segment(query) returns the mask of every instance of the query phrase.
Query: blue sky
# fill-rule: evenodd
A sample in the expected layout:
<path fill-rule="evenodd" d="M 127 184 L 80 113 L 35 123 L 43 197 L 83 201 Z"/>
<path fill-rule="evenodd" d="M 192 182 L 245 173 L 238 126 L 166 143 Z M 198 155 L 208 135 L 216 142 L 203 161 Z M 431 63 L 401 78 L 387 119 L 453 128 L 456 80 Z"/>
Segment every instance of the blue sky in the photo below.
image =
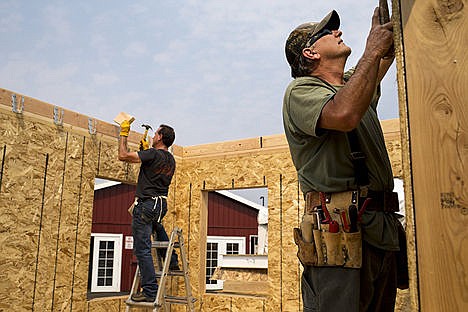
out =
<path fill-rule="evenodd" d="M 284 56 L 284 43 L 291 30 L 303 22 L 319 20 L 331 10 L 336 9 L 341 17 L 342 39 L 354 50 L 346 67 L 354 65 L 362 54 L 369 29 L 372 12 L 378 1 L 306 1 L 292 0 L 286 1 L 262 0 L 240 1 L 214 0 L 104 1 L 25 1 L 3 0 L 0 4 L 0 30 L 1 36 L 0 87 L 30 96 L 108 122 L 122 110 L 135 116 L 134 130 L 142 131 L 141 123 L 151 124 L 155 128 L 162 123 L 171 124 L 176 130 L 176 145 L 186 146 L 283 133 L 281 114 L 283 92 L 291 79 L 289 68 Z M 396 74 L 394 65 L 384 80 L 379 112 L 381 119 L 398 118 Z"/>

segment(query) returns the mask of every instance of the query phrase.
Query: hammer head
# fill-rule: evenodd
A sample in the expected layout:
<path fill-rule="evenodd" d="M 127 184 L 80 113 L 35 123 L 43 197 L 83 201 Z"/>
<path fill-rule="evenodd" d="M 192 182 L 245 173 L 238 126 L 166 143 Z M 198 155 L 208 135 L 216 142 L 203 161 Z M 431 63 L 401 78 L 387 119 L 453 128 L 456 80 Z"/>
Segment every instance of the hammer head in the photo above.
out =
<path fill-rule="evenodd" d="M 150 129 L 153 130 L 151 126 L 150 125 L 142 124 L 142 128 L 143 126 L 146 130 Z"/>

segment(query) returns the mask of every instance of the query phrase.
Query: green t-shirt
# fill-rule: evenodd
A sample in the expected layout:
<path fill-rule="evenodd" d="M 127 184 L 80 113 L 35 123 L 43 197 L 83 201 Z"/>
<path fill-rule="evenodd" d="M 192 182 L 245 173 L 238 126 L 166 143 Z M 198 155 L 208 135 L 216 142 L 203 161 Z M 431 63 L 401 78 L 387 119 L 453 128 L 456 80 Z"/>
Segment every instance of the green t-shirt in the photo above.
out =
<path fill-rule="evenodd" d="M 318 129 L 317 124 L 322 110 L 326 103 L 333 98 L 336 93 L 342 86 L 333 86 L 315 77 L 301 77 L 292 81 L 287 88 L 283 102 L 283 120 L 285 132 L 293 162 L 297 171 L 301 189 L 304 194 L 312 190 L 326 192 L 336 192 L 356 189 L 354 170 L 350 155 L 350 146 L 345 132 L 330 130 Z M 377 191 L 393 191 L 393 176 L 390 162 L 385 145 L 383 134 L 377 114 L 377 104 L 380 93 L 377 89 L 372 102 L 356 130 L 362 152 L 366 154 L 366 163 L 369 172 L 370 190 Z M 392 234 L 394 226 L 393 216 L 386 217 L 384 212 L 366 212 L 362 218 L 364 239 L 373 245 L 388 250 L 398 250 L 398 239 Z M 345 80 L 349 79 L 353 72 L 353 69 L 345 74 Z M 386 229 L 389 225 L 392 229 L 389 234 Z"/>

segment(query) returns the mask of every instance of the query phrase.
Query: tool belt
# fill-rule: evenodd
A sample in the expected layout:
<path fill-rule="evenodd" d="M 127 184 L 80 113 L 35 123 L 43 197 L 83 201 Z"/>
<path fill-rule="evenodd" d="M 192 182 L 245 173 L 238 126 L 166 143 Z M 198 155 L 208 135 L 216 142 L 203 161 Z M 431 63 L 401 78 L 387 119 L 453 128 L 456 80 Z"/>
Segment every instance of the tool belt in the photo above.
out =
<path fill-rule="evenodd" d="M 316 192 L 308 192 L 306 195 L 306 205 L 301 228 L 294 228 L 294 240 L 298 247 L 298 251 L 297 255 L 299 259 L 304 266 L 337 266 L 351 268 L 360 268 L 362 263 L 362 242 L 360 226 L 358 220 L 358 201 L 359 197 L 357 191 L 350 191 L 328 194 Z M 316 218 L 313 222 L 308 221 L 313 219 L 314 214 Z"/>
<path fill-rule="evenodd" d="M 367 201 L 367 202 L 364 208 L 365 210 L 370 211 L 396 212 L 400 211 L 399 210 L 399 206 L 398 193 L 394 192 L 386 191 L 374 191 L 368 190 L 366 194 L 362 194 L 366 192 L 361 192 L 359 200 L 361 204 L 360 209 L 366 201 L 366 199 L 371 199 Z"/>

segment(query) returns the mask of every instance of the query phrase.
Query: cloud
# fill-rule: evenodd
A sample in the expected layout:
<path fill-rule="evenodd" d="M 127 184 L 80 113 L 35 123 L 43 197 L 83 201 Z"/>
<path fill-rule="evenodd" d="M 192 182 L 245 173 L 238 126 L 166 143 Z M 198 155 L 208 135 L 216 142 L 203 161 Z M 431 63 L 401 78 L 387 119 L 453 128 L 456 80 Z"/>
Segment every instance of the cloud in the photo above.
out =
<path fill-rule="evenodd" d="M 148 51 L 146 44 L 142 42 L 138 42 L 136 41 L 128 44 L 128 45 L 123 52 L 123 55 L 130 58 L 139 57 L 146 55 Z"/>
<path fill-rule="evenodd" d="M 96 57 L 98 62 L 102 64 L 104 66 L 109 66 L 111 63 L 111 59 L 114 52 L 114 51 L 111 44 L 103 34 L 97 33 L 93 33 L 91 37 L 90 43 L 90 47 L 93 48 L 93 53 L 94 53 Z"/>
<path fill-rule="evenodd" d="M 46 27 L 44 33 L 45 34 L 43 40 L 47 42 L 56 42 L 62 44 L 69 44 L 73 42 L 72 37 L 72 32 L 70 22 L 70 18 L 68 12 L 66 8 L 55 5 L 49 5 L 44 8 L 42 12 L 44 16 L 42 16 L 44 24 Z"/>
<path fill-rule="evenodd" d="M 94 83 L 98 85 L 110 85 L 114 84 L 120 80 L 119 77 L 118 77 L 114 74 L 106 73 L 108 74 L 102 73 L 97 73 L 92 75 Z"/>
<path fill-rule="evenodd" d="M 148 12 L 149 10 L 150 9 L 146 6 L 140 3 L 134 3 L 136 4 L 132 4 L 129 6 L 129 10 L 130 14 L 135 15 L 140 15 Z"/>
<path fill-rule="evenodd" d="M 5 10 L 1 10 L 0 17 L 0 33 L 15 33 L 20 31 L 21 29 L 21 25 L 24 19 L 23 15 L 20 14 L 16 12 L 12 12 L 7 9 Z"/>

